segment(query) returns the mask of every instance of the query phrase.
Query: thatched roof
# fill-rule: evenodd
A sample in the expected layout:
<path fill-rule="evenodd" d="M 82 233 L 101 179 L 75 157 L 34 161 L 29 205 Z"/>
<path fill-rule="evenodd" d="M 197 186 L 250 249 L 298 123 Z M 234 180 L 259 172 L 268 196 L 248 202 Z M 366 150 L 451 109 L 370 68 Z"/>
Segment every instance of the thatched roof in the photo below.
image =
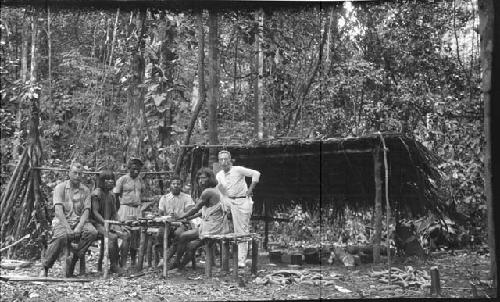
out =
<path fill-rule="evenodd" d="M 380 135 L 372 135 L 363 137 L 335 139 L 317 141 L 286 141 L 255 144 L 251 146 L 228 146 L 224 148 L 230 151 L 236 165 L 241 165 L 261 171 L 261 180 L 254 192 L 255 212 L 261 212 L 263 200 L 273 207 L 293 201 L 306 205 L 323 207 L 332 205 L 337 209 L 343 209 L 347 204 L 350 208 L 361 209 L 372 209 L 374 202 L 375 191 L 374 176 L 374 161 L 373 152 L 379 146 L 383 164 L 382 141 Z M 388 153 L 389 183 L 389 196 L 392 208 L 399 209 L 404 213 L 420 215 L 428 211 L 439 212 L 445 208 L 444 202 L 439 190 L 441 178 L 435 166 L 440 160 L 420 143 L 410 138 L 397 134 L 383 134 Z M 208 165 L 208 147 L 199 146 L 189 149 L 188 164 L 192 174 L 199 168 Z M 384 182 L 384 168 L 382 164 L 381 178 Z"/>

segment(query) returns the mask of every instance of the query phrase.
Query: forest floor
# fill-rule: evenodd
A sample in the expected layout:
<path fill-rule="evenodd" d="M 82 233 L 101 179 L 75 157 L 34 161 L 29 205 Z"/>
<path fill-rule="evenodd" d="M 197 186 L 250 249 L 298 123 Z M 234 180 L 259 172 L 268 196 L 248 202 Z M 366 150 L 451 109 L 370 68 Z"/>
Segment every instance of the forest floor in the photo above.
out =
<path fill-rule="evenodd" d="M 277 300 L 314 299 L 371 298 L 396 298 L 400 297 L 425 298 L 432 297 L 429 287 L 405 287 L 383 284 L 371 272 L 387 269 L 387 264 L 363 264 L 348 269 L 340 263 L 329 265 L 304 265 L 300 267 L 294 267 L 269 263 L 268 256 L 263 252 L 259 258 L 259 270 L 257 276 L 251 275 L 249 266 L 240 272 L 240 281 L 235 281 L 232 274 L 226 275 L 221 274 L 218 267 L 214 268 L 213 278 L 205 278 L 203 264 L 198 262 L 197 269 L 188 268 L 181 273 L 171 269 L 167 280 L 161 279 L 161 269 L 144 269 L 145 274 L 137 277 L 112 275 L 109 279 L 102 279 L 102 274 L 96 271 L 96 262 L 97 248 L 92 247 L 92 254 L 87 256 L 87 274 L 78 277 L 92 279 L 88 282 L 0 281 L 1 301 L 192 301 Z M 470 281 L 486 280 L 488 275 L 489 256 L 469 251 L 442 252 L 424 259 L 394 257 L 393 266 L 405 271 L 410 267 L 414 270 L 429 271 L 432 266 L 437 266 L 439 270 L 443 298 L 473 298 L 473 293 Z M 13 275 L 36 276 L 41 268 L 38 260 L 29 267 L 12 270 L 0 269 L 0 275 Z M 301 278 L 277 278 L 278 282 L 262 284 L 268 275 L 281 270 L 289 270 Z M 495 297 L 497 292 L 485 285 L 478 285 L 476 297 Z M 59 260 L 49 272 L 50 277 L 64 277 Z"/>

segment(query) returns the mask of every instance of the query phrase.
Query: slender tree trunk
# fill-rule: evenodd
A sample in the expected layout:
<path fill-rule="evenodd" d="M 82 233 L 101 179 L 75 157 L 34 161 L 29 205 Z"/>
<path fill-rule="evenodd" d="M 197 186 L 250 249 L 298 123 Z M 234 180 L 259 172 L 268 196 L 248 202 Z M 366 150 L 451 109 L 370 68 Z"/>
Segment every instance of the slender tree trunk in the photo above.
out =
<path fill-rule="evenodd" d="M 51 30 L 51 22 L 50 5 L 48 5 L 47 8 L 47 36 L 48 56 L 48 74 L 49 94 L 49 101 L 52 101 L 52 51 Z"/>
<path fill-rule="evenodd" d="M 209 44 L 208 49 L 209 63 L 209 82 L 208 105 L 208 125 L 209 143 L 212 145 L 218 144 L 217 114 L 217 103 L 219 95 L 219 77 L 218 54 L 218 16 L 215 10 L 209 10 Z M 217 162 L 217 154 L 215 148 L 210 148 L 209 163 L 211 164 Z"/>
<path fill-rule="evenodd" d="M 205 39 L 203 23 L 203 12 L 201 9 L 198 15 L 197 13 L 197 26 L 198 46 L 199 44 L 198 53 L 198 99 L 195 106 L 193 110 L 184 141 L 185 146 L 189 144 L 191 135 L 200 111 L 204 103 L 206 98 L 205 93 L 204 65 L 205 51 Z M 181 148 L 176 164 L 175 169 L 175 173 L 179 174 L 182 166 L 182 162 L 187 149 Z"/>
<path fill-rule="evenodd" d="M 374 169 L 375 197 L 374 204 L 375 204 L 374 211 L 374 223 L 373 248 L 373 262 L 376 263 L 380 262 L 380 247 L 382 227 L 382 191 L 381 168 L 382 165 L 380 157 L 380 149 L 378 146 L 373 153 Z"/>
<path fill-rule="evenodd" d="M 137 17 L 140 30 L 139 41 L 137 47 L 132 56 L 132 64 L 134 73 L 133 78 L 133 82 L 128 91 L 129 114 L 131 118 L 131 124 L 129 130 L 129 138 L 127 152 L 128 157 L 141 157 L 142 153 L 142 143 L 144 135 L 144 122 L 145 110 L 143 90 L 139 85 L 143 83 L 144 79 L 145 66 L 145 62 L 143 54 L 144 46 L 143 39 L 146 29 L 145 19 L 146 19 L 146 9 L 141 9 Z"/>
<path fill-rule="evenodd" d="M 261 7 L 256 13 L 255 18 L 258 28 L 257 32 L 255 35 L 255 47 L 256 69 L 257 75 L 255 89 L 255 132 L 258 139 L 264 139 L 264 121 L 263 117 L 264 113 L 263 92 L 263 46 L 262 48 L 263 40 L 263 33 L 264 17 L 264 13 Z"/>
<path fill-rule="evenodd" d="M 21 61 L 20 78 L 24 86 L 26 84 L 28 77 L 28 57 L 29 35 L 29 20 L 23 20 L 21 36 L 22 36 L 21 53 Z M 15 162 L 19 157 L 19 148 L 21 144 L 22 120 L 22 103 L 20 98 L 18 101 L 17 107 L 16 122 L 15 121 L 16 129 L 15 136 L 13 142 L 12 157 Z"/>
<path fill-rule="evenodd" d="M 36 65 L 37 59 L 36 60 L 37 44 L 37 34 L 38 30 L 37 21 L 37 13 L 33 12 L 31 27 L 32 28 L 31 37 L 31 50 L 30 79 L 30 83 L 33 85 L 36 81 L 36 71 L 37 63 Z"/>
<path fill-rule="evenodd" d="M 492 119 L 492 115 L 495 111 L 491 109 L 494 107 L 492 100 L 498 97 L 498 83 L 494 82 L 499 77 L 498 70 L 499 56 L 493 56 L 495 50 L 498 50 L 499 40 L 498 42 L 499 35 L 497 30 L 495 34 L 494 24 L 499 21 L 494 19 L 498 10 L 498 4 L 491 0 L 481 0 L 478 2 L 479 8 L 481 41 L 480 48 L 482 83 L 481 87 L 484 104 L 485 135 L 486 145 L 484 156 L 485 172 L 484 183 L 487 207 L 488 229 L 488 242 L 490 254 L 490 272 L 489 277 L 494 280 L 494 287 L 497 288 L 497 271 L 496 254 L 495 225 L 494 212 L 495 214 L 494 191 L 493 182 L 492 155 L 494 151 L 493 136 L 492 129 L 496 119 Z"/>
<path fill-rule="evenodd" d="M 329 66 L 330 62 L 330 47 L 332 39 L 332 28 L 334 16 L 334 6 L 332 5 L 330 9 L 329 22 L 327 37 L 326 46 L 326 66 Z"/>

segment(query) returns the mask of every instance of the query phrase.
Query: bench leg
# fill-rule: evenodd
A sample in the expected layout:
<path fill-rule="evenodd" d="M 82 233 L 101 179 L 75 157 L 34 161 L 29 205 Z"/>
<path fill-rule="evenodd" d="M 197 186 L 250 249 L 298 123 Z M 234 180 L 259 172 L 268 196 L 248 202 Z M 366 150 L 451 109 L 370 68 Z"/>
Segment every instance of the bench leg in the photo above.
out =
<path fill-rule="evenodd" d="M 205 273 L 207 277 L 211 277 L 212 276 L 213 254 L 213 241 L 208 239 L 207 239 L 205 243 Z"/>
<path fill-rule="evenodd" d="M 146 234 L 147 238 L 146 237 L 147 243 L 147 255 L 148 267 L 151 268 L 152 266 L 152 262 L 153 254 L 152 256 L 153 244 L 153 238 L 148 234 Z"/>
<path fill-rule="evenodd" d="M 251 273 L 255 275 L 257 274 L 258 264 L 258 242 L 256 239 L 252 239 L 252 260 Z"/>
<path fill-rule="evenodd" d="M 192 265 L 192 269 L 195 270 L 196 270 L 196 257 L 195 252 L 192 256 L 191 261 Z"/>
<path fill-rule="evenodd" d="M 238 279 L 238 244 L 237 240 L 234 240 L 233 245 L 233 276 L 236 278 L 234 279 Z"/>
<path fill-rule="evenodd" d="M 229 272 L 229 242 L 226 240 L 222 240 L 221 245 L 221 271 L 225 272 Z"/>
<path fill-rule="evenodd" d="M 63 270 L 65 273 L 65 277 L 70 277 L 71 275 L 70 269 L 71 263 L 71 256 L 70 249 L 71 249 L 69 240 L 67 240 L 67 242 L 64 248 L 63 253 L 64 256 L 62 257 L 64 258 L 63 265 Z"/>
<path fill-rule="evenodd" d="M 102 272 L 103 261 L 104 255 L 104 237 L 100 239 L 100 245 L 99 256 L 98 261 L 97 268 L 99 272 Z"/>
<path fill-rule="evenodd" d="M 86 259 L 85 254 L 83 255 L 79 258 L 79 265 L 80 271 L 79 269 L 79 274 L 82 275 L 86 273 Z"/>

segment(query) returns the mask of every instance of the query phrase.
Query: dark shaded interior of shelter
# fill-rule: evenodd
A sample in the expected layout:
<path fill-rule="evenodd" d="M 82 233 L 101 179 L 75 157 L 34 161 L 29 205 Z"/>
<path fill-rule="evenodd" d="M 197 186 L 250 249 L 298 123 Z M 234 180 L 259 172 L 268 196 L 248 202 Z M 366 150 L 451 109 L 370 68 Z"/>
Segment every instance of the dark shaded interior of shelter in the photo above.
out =
<path fill-rule="evenodd" d="M 231 146 L 217 148 L 217 151 L 225 149 L 230 151 L 235 165 L 241 165 L 261 172 L 261 179 L 254 192 L 254 214 L 261 216 L 264 212 L 264 203 L 271 213 L 281 205 L 293 203 L 300 204 L 305 208 L 326 207 L 341 210 L 347 206 L 355 210 L 371 210 L 374 204 L 375 192 L 374 167 L 374 153 L 378 154 L 381 165 L 380 177 L 382 181 L 382 204 L 385 205 L 385 172 L 382 140 L 379 134 L 371 136 L 317 141 L 292 141 L 269 144 L 264 143 L 251 146 Z M 421 144 L 412 139 L 396 134 L 384 134 L 383 137 L 387 148 L 389 195 L 392 208 L 400 211 L 404 215 L 424 215 L 427 211 L 440 212 L 446 208 L 443 197 L 439 189 L 440 176 L 435 166 L 440 160 Z M 197 169 L 208 166 L 209 146 L 197 146 L 190 148 L 185 160 L 185 167 L 189 167 L 193 182 Z"/>

